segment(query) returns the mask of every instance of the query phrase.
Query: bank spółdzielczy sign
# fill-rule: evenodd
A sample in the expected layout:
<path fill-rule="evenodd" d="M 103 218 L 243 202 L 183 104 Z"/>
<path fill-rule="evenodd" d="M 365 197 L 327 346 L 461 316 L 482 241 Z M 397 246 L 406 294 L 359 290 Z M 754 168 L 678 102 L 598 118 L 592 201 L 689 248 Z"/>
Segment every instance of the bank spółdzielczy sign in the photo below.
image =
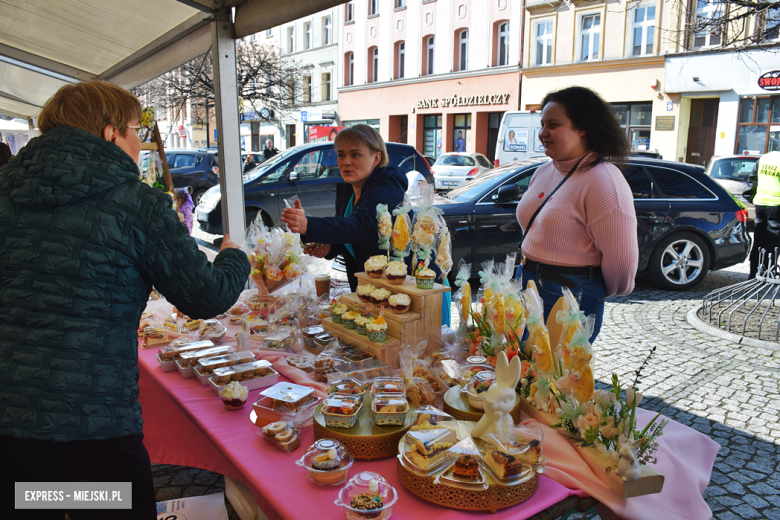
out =
<path fill-rule="evenodd" d="M 486 105 L 500 105 L 507 104 L 509 94 L 497 94 L 493 95 L 459 96 L 437 98 L 421 99 L 417 101 L 417 109 L 448 107 Z"/>
<path fill-rule="evenodd" d="M 780 70 L 773 70 L 775 71 L 770 71 L 763 74 L 758 78 L 758 86 L 763 89 L 769 91 L 780 91 Z"/>

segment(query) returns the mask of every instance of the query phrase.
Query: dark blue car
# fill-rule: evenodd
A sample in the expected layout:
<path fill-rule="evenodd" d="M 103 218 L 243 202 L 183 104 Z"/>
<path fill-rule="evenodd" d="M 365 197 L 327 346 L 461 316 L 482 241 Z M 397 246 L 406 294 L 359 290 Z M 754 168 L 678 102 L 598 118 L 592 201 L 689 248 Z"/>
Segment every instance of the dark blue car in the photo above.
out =
<path fill-rule="evenodd" d="M 244 191 L 246 222 L 252 222 L 259 213 L 267 226 L 280 226 L 284 200 L 297 196 L 308 214 L 317 217 L 333 216 L 335 210 L 336 184 L 343 182 L 336 160 L 337 156 L 332 142 L 301 145 L 288 149 L 244 175 Z M 386 143 L 389 164 L 408 174 L 415 171 L 423 175 L 430 185 L 434 181 L 428 163 L 412 146 L 398 143 Z M 196 209 L 196 219 L 203 230 L 211 234 L 222 235 L 221 194 L 219 184 L 205 192 Z"/>
<path fill-rule="evenodd" d="M 698 284 L 710 270 L 721 269 L 743 262 L 749 253 L 750 241 L 747 231 L 747 209 L 704 173 L 703 167 L 675 162 L 630 157 L 625 164 L 618 164 L 632 189 L 638 224 L 639 271 L 648 273 L 657 286 L 670 290 L 686 290 Z M 482 262 L 494 258 L 499 261 L 516 252 L 522 233 L 515 214 L 517 205 L 537 168 L 549 159 L 542 158 L 512 162 L 495 169 L 438 198 L 436 205 L 442 209 L 452 235 L 453 257 L 456 264 L 461 258 L 470 263 L 475 276 Z"/>

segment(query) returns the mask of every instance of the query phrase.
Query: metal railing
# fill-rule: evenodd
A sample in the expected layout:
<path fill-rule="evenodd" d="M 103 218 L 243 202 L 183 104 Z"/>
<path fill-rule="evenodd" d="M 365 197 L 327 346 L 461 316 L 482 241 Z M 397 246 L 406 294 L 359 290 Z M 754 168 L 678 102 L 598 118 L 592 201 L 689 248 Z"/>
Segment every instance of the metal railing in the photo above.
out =
<path fill-rule="evenodd" d="M 759 253 L 758 275 L 753 279 L 713 291 L 703 298 L 702 314 L 707 316 L 710 322 L 713 323 L 713 316 L 716 312 L 715 322 L 720 328 L 725 313 L 727 315 L 725 327 L 728 332 L 736 332 L 738 325 L 732 330 L 732 317 L 747 312 L 743 319 L 740 335 L 744 336 L 747 325 L 752 316 L 760 314 L 757 339 L 760 339 L 762 330 L 771 308 L 779 305 L 776 300 L 780 291 L 780 270 L 777 261 L 779 249 L 775 248 L 774 253 L 768 253 L 762 248 Z M 775 325 L 774 341 L 777 342 L 780 335 L 780 316 Z"/>

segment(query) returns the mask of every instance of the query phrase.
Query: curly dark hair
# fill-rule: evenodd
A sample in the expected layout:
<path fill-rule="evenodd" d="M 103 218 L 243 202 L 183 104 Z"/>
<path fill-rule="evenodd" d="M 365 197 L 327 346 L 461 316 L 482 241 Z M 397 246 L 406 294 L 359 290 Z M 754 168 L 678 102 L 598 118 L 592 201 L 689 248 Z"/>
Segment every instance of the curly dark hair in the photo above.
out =
<path fill-rule="evenodd" d="M 623 159 L 629 155 L 630 147 L 625 132 L 620 126 L 611 109 L 609 104 L 596 93 L 588 88 L 575 86 L 548 93 L 542 101 L 542 108 L 553 101 L 562 105 L 574 128 L 585 131 L 588 149 L 598 154 L 597 163 L 607 160 L 613 161 Z"/>

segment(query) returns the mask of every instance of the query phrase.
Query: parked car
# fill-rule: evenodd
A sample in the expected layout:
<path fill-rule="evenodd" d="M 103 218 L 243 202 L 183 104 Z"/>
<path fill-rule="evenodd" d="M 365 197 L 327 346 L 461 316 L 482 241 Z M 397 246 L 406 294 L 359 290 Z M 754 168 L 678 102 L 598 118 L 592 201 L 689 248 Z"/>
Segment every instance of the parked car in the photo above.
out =
<path fill-rule="evenodd" d="M 422 155 L 423 158 L 428 162 L 429 166 L 433 166 L 436 160 L 435 158 L 429 155 Z"/>
<path fill-rule="evenodd" d="M 251 223 L 259 213 L 267 226 L 281 226 L 280 213 L 285 207 L 284 200 L 297 195 L 308 214 L 317 217 L 333 216 L 335 209 L 336 185 L 343 182 L 337 163 L 337 157 L 332 141 L 302 145 L 287 149 L 244 175 L 244 191 L 246 222 Z M 415 172 L 419 173 L 429 184 L 433 184 L 433 177 L 427 163 L 412 146 L 398 143 L 386 143 L 389 163 L 411 177 L 416 177 Z M 206 191 L 195 210 L 196 219 L 203 230 L 211 234 L 222 235 L 221 191 L 218 185 Z"/>
<path fill-rule="evenodd" d="M 441 154 L 432 167 L 435 181 L 434 185 L 436 190 L 449 190 L 455 188 L 485 172 L 490 170 L 494 167 L 484 155 L 478 153 L 462 152 L 451 152 Z"/>
<path fill-rule="evenodd" d="M 265 160 L 262 152 L 242 152 L 242 168 L 245 164 L 248 156 L 252 156 L 255 165 L 260 165 Z"/>
<path fill-rule="evenodd" d="M 174 188 L 190 187 L 194 204 L 198 205 L 204 193 L 210 188 L 219 184 L 219 176 L 218 155 L 215 150 L 205 149 L 172 149 L 164 150 Z"/>
<path fill-rule="evenodd" d="M 747 210 L 706 174 L 702 167 L 681 163 L 648 159 L 629 158 L 621 167 L 634 195 L 634 204 L 638 220 L 639 272 L 647 272 L 657 286 L 670 290 L 682 290 L 692 288 L 702 280 L 709 270 L 721 269 L 744 261 L 750 250 L 750 239 L 747 232 Z M 546 159 L 526 159 L 498 167 L 437 199 L 436 206 L 442 209 L 452 237 L 453 259 L 456 264 L 461 258 L 471 264 L 472 274 L 476 276 L 483 262 L 490 259 L 504 260 L 506 254 L 514 254 L 522 234 L 515 212 L 518 202 L 530 183 L 532 175 Z M 561 241 L 565 237 L 550 237 Z"/>
<path fill-rule="evenodd" d="M 658 150 L 635 149 L 630 150 L 630 157 L 644 158 L 657 159 L 664 159 Z"/>
<path fill-rule="evenodd" d="M 715 156 L 711 158 L 707 166 L 706 173 L 719 184 L 743 203 L 747 206 L 748 214 L 751 220 L 755 219 L 755 206 L 746 200 L 742 195 L 744 188 L 744 184 L 748 179 L 760 156 L 737 155 L 728 155 L 726 156 Z"/>

